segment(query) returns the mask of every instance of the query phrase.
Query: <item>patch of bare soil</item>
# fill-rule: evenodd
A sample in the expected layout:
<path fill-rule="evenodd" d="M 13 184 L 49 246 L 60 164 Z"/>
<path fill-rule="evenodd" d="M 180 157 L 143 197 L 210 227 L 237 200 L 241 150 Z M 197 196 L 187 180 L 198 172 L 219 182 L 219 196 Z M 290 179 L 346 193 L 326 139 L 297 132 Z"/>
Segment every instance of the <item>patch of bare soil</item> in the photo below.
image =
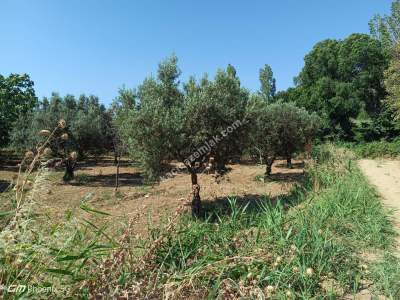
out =
<path fill-rule="evenodd" d="M 393 224 L 400 235 L 400 161 L 392 160 L 371 160 L 365 159 L 359 161 L 359 165 L 362 171 L 370 182 L 374 185 L 382 197 L 382 201 L 385 206 L 393 211 Z M 400 246 L 400 239 L 398 239 L 398 243 Z"/>
<path fill-rule="evenodd" d="M 190 176 L 185 172 L 179 173 L 175 177 L 166 179 L 155 185 L 151 186 L 145 184 L 138 168 L 131 166 L 125 160 L 120 168 L 120 185 L 118 193 L 114 193 L 115 175 L 116 168 L 111 158 L 97 162 L 81 164 L 76 172 L 76 180 L 68 184 L 62 183 L 62 171 L 51 173 L 52 186 L 49 194 L 44 195 L 42 204 L 48 213 L 59 220 L 64 217 L 67 210 L 76 210 L 83 201 L 100 210 L 112 214 L 108 219 L 115 225 L 141 212 L 141 218 L 138 223 L 139 233 L 146 231 L 149 223 L 153 226 L 157 226 L 162 219 L 171 216 L 177 208 L 185 202 L 191 190 Z M 265 167 L 256 165 L 240 164 L 228 165 L 230 171 L 217 181 L 212 175 L 204 174 L 199 174 L 200 193 L 204 206 L 224 205 L 228 197 L 235 197 L 238 202 L 246 203 L 259 199 L 263 199 L 265 195 L 273 198 L 288 192 L 295 183 L 301 181 L 304 173 L 302 163 L 294 160 L 293 169 L 287 169 L 283 161 L 277 161 L 273 167 L 272 181 L 266 183 L 256 180 L 257 176 L 263 175 Z M 1 168 L 0 173 L 0 179 L 8 183 L 16 174 L 16 170 Z"/>

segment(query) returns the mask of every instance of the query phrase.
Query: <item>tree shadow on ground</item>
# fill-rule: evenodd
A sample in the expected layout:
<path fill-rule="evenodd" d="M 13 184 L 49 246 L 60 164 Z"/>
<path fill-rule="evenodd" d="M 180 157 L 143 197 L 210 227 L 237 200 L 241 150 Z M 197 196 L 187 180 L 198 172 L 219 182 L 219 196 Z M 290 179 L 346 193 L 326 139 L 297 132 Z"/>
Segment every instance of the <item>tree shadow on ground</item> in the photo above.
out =
<path fill-rule="evenodd" d="M 305 177 L 305 172 L 301 170 L 298 172 L 287 173 L 279 172 L 272 173 L 269 177 L 265 182 L 280 182 L 295 183 L 295 182 L 299 183 L 303 182 L 306 176 Z"/>
<path fill-rule="evenodd" d="M 295 188 L 290 193 L 276 196 L 274 197 L 270 197 L 266 195 L 252 194 L 247 194 L 242 196 L 220 197 L 213 200 L 206 200 L 202 201 L 202 213 L 199 219 L 212 221 L 216 221 L 219 217 L 232 215 L 232 203 L 235 203 L 236 208 L 242 208 L 246 207 L 245 214 L 249 214 L 260 213 L 264 211 L 266 207 L 275 207 L 278 203 L 286 209 L 288 209 L 293 206 L 298 205 L 302 198 Z"/>
<path fill-rule="evenodd" d="M 4 180 L 0 179 L 0 193 L 2 193 L 6 191 L 10 186 L 11 182 L 9 181 Z"/>
<path fill-rule="evenodd" d="M 292 169 L 300 169 L 304 168 L 305 164 L 305 162 L 303 161 L 301 162 L 293 162 L 292 165 Z M 277 168 L 281 168 L 288 169 L 287 167 L 287 163 L 279 163 L 274 166 Z"/>
<path fill-rule="evenodd" d="M 15 158 L 9 158 L 5 159 L 2 159 L 0 162 L 0 171 L 18 172 L 19 170 L 19 164 L 21 161 L 21 159 Z"/>
<path fill-rule="evenodd" d="M 116 174 L 100 175 L 76 174 L 74 181 L 70 182 L 70 185 L 76 186 L 99 187 L 115 187 L 116 180 L 115 175 Z M 140 186 L 144 185 L 144 179 L 141 173 L 119 173 L 119 187 L 124 186 Z"/>
<path fill-rule="evenodd" d="M 81 160 L 78 163 L 79 168 L 84 169 L 91 167 L 112 167 L 112 166 L 116 167 L 115 163 L 114 158 L 107 157 L 103 157 L 95 158 L 92 157 Z M 129 167 L 133 165 L 133 162 L 130 161 L 126 159 L 121 159 L 119 163 L 120 168 L 121 167 Z"/>
<path fill-rule="evenodd" d="M 2 150 L 0 150 L 0 170 L 10 171 L 14 171 L 14 170 L 18 171 L 18 165 L 21 161 L 23 157 L 23 155 L 18 155 L 10 151 Z"/>
<path fill-rule="evenodd" d="M 5 171 L 18 173 L 19 171 L 19 166 L 17 164 L 13 165 L 7 164 L 2 164 L 4 165 L 0 165 L 0 171 Z"/>
<path fill-rule="evenodd" d="M 257 159 L 241 159 L 239 163 L 240 165 L 253 166 L 257 165 L 262 166 L 259 162 L 259 160 Z"/>
<path fill-rule="evenodd" d="M 303 183 L 306 177 L 306 172 L 302 170 L 299 169 L 289 173 L 281 172 L 276 172 L 272 173 L 269 177 L 265 178 L 264 174 L 257 175 L 255 178 L 256 181 L 258 181 L 266 183 L 278 182 L 293 183 Z"/>

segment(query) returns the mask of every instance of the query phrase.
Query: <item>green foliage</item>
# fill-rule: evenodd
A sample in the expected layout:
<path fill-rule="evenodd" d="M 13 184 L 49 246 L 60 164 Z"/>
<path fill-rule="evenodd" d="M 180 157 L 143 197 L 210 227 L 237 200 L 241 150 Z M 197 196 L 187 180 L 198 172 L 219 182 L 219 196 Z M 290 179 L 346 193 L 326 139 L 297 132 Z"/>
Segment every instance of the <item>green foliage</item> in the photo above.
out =
<path fill-rule="evenodd" d="M 81 206 L 79 218 L 76 213 L 70 211 L 56 221 L 51 222 L 48 216 L 43 215 L 43 207 L 33 204 L 29 211 L 25 211 L 16 221 L 19 226 L 15 229 L 10 226 L 3 228 L 0 234 L 0 261 L 1 265 L 0 276 L 2 284 L 7 287 L 21 285 L 31 287 L 10 293 L 7 288 L 2 291 L 2 299 L 28 298 L 55 299 L 76 298 L 77 293 L 85 298 L 86 291 L 81 288 L 82 282 L 93 277 L 94 268 L 98 268 L 98 263 L 118 244 L 105 233 L 105 226 L 98 227 L 92 223 L 94 218 L 102 212 L 92 210 L 88 207 Z"/>
<path fill-rule="evenodd" d="M 274 100 L 276 92 L 276 80 L 273 76 L 273 72 L 271 67 L 270 66 L 266 64 L 263 68 L 259 70 L 259 79 L 261 84 L 260 93 L 263 98 L 268 102 L 270 102 Z"/>
<path fill-rule="evenodd" d="M 209 141 L 216 137 L 220 138 L 210 150 L 206 151 L 196 160 L 202 160 L 208 156 L 213 156 L 217 164 L 217 169 L 223 170 L 229 159 L 235 156 L 240 156 L 243 149 L 243 144 L 245 136 L 243 122 L 245 115 L 246 106 L 249 95 L 248 91 L 242 88 L 239 79 L 236 75 L 235 69 L 229 65 L 226 71 L 219 69 L 213 81 L 203 78 L 199 84 L 192 78 L 185 86 L 185 100 L 183 105 L 182 114 L 184 122 L 182 124 L 180 139 L 177 144 L 176 149 L 180 152 L 179 156 L 183 159 L 187 159 L 195 151 Z M 234 125 L 233 131 L 228 132 L 226 131 Z"/>
<path fill-rule="evenodd" d="M 146 79 L 139 87 L 137 93 L 124 89 L 120 90 L 119 96 L 114 103 L 117 108 L 116 117 L 117 128 L 122 141 L 126 145 L 127 150 L 131 157 L 139 162 L 143 168 L 146 176 L 150 180 L 157 180 L 162 171 L 163 161 L 169 159 L 171 156 L 172 141 L 174 140 L 174 123 L 179 114 L 177 107 L 181 106 L 183 99 L 182 92 L 178 89 L 179 84 L 178 79 L 180 72 L 177 66 L 177 60 L 174 55 L 159 64 L 158 75 L 157 79 L 151 77 Z"/>
<path fill-rule="evenodd" d="M 378 15 L 375 15 L 369 24 L 370 28 L 371 35 L 381 41 L 382 44 L 388 52 L 396 44 L 399 42 L 400 32 L 400 0 L 396 0 L 392 2 L 391 10 L 391 14 L 382 16 Z"/>
<path fill-rule="evenodd" d="M 394 111 L 399 121 L 400 119 L 400 44 L 396 44 L 393 49 L 392 56 L 388 69 L 385 72 L 385 85 L 388 94 L 387 99 L 388 103 Z"/>
<path fill-rule="evenodd" d="M 77 149 L 81 156 L 88 152 L 95 153 L 102 152 L 109 147 L 110 131 L 110 119 L 103 105 L 100 104 L 97 97 L 81 95 L 77 101 L 73 95 L 67 95 L 63 98 L 56 93 L 53 93 L 50 99 L 45 98 L 37 105 L 33 111 L 27 114 L 23 114 L 19 117 L 11 134 L 11 146 L 18 151 L 24 151 L 28 149 L 35 149 L 36 145 L 43 139 L 38 134 L 40 130 L 45 129 L 51 130 L 56 127 L 60 119 L 65 119 L 67 127 L 65 131 L 70 136 L 66 142 L 59 138 L 52 141 L 51 147 L 55 156 L 61 153 L 66 145 L 68 149 Z"/>
<path fill-rule="evenodd" d="M 297 87 L 279 95 L 285 101 L 293 101 L 311 111 L 315 111 L 325 119 L 323 134 L 327 137 L 347 139 L 372 140 L 395 135 L 396 131 L 390 115 L 382 101 L 386 94 L 383 84 L 383 75 L 387 65 L 387 58 L 379 41 L 364 34 L 353 34 L 343 40 L 326 40 L 318 43 L 305 58 L 305 65 L 300 74 L 296 79 Z"/>
<path fill-rule="evenodd" d="M 339 145 L 351 150 L 360 158 L 371 158 L 390 157 L 395 158 L 400 156 L 400 140 L 395 140 L 391 142 L 385 141 L 377 141 L 366 143 L 340 143 Z"/>
<path fill-rule="evenodd" d="M 7 145 L 9 141 L 9 135 L 13 127 L 15 122 L 17 122 L 19 116 L 24 116 L 34 108 L 37 103 L 37 100 L 33 86 L 35 85 L 27 74 L 20 75 L 16 74 L 12 74 L 7 77 L 0 75 L 0 147 Z"/>
<path fill-rule="evenodd" d="M 212 149 L 203 149 L 200 155 L 189 162 L 187 166 L 203 160 L 209 155 L 215 156 L 217 162 L 222 169 L 231 156 L 240 155 L 242 148 L 240 130 L 236 130 L 224 136 L 223 131 L 237 121 L 243 120 L 248 96 L 248 92 L 241 87 L 235 70 L 232 66 L 228 66 L 227 71 L 219 70 L 213 81 L 203 78 L 199 84 L 192 77 L 180 90 L 178 79 L 180 72 L 177 65 L 176 57 L 172 56 L 159 65 L 158 78 L 147 78 L 138 89 L 137 97 L 139 101 L 130 107 L 123 103 L 124 91 L 120 91 L 120 95 L 117 101 L 117 122 L 120 134 L 132 157 L 140 162 L 148 178 L 155 181 L 161 173 L 163 162 L 167 162 L 172 159 L 176 159 L 182 162 L 187 162 L 192 154 L 215 136 L 222 138 Z"/>
<path fill-rule="evenodd" d="M 381 260 L 373 264 L 372 269 L 371 267 L 373 281 L 376 283 L 378 289 L 384 292 L 385 295 L 389 295 L 393 297 L 392 299 L 396 299 L 400 298 L 400 263 L 399 259 L 395 256 L 390 254 L 385 254 L 385 257 Z"/>
<path fill-rule="evenodd" d="M 309 114 L 305 109 L 299 108 L 292 103 L 285 103 L 279 102 L 268 105 L 262 100 L 257 97 L 253 97 L 249 103 L 247 117 L 252 123 L 250 134 L 250 147 L 257 151 L 260 156 L 267 162 L 267 175 L 269 175 L 271 165 L 277 156 L 282 156 L 288 159 L 289 164 L 292 156 L 296 151 L 302 151 L 306 143 L 311 142 L 315 136 L 319 126 L 319 119 L 316 114 Z"/>

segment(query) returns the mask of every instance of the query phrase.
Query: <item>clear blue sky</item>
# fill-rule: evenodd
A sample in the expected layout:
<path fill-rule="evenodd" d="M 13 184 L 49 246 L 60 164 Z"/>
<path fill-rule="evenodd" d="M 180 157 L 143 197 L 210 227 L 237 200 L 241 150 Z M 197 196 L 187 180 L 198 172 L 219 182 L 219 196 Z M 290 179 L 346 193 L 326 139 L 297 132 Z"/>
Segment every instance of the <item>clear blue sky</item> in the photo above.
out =
<path fill-rule="evenodd" d="M 266 63 L 272 65 L 279 91 L 293 85 L 293 77 L 297 75 L 303 64 L 303 58 L 316 42 L 328 38 L 343 38 L 354 32 L 368 32 L 368 22 L 375 13 L 389 14 L 391 0 L 309 0 L 219 1 L 161 0 L 157 1 L 83 0 L 42 1 L 0 0 L 0 74 L 19 73 L 28 73 L 34 81 L 38 97 L 49 96 L 53 90 L 63 94 L 69 93 L 77 95 L 83 93 L 98 95 L 103 103 L 108 104 L 117 94 L 120 86 L 135 87 L 147 76 L 156 71 L 158 62 L 173 52 L 178 56 L 183 80 L 192 74 L 198 78 L 206 72 L 213 76 L 217 68 L 223 68 L 229 63 L 234 65 L 244 86 L 254 91 L 259 88 L 258 69 Z"/>

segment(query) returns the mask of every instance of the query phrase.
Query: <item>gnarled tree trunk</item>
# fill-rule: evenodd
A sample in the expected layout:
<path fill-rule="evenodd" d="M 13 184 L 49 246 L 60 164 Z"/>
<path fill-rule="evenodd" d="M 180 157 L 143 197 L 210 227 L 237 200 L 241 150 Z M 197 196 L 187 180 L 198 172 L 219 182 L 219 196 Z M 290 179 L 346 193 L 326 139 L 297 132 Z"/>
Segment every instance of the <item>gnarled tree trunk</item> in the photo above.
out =
<path fill-rule="evenodd" d="M 115 186 L 114 190 L 116 193 L 119 187 L 119 177 L 120 161 L 120 156 L 117 156 L 116 172 L 115 177 Z"/>
<path fill-rule="evenodd" d="M 306 144 L 305 142 L 304 149 L 306 154 L 306 158 L 309 159 L 311 158 L 312 154 L 312 141 L 311 139 L 307 139 Z"/>
<path fill-rule="evenodd" d="M 115 150 L 114 155 L 114 165 L 117 166 L 119 162 L 118 161 L 118 154 Z"/>
<path fill-rule="evenodd" d="M 217 152 L 215 156 L 214 155 L 215 163 L 215 168 L 217 175 L 223 175 L 226 171 L 226 163 L 225 158 L 220 155 Z"/>
<path fill-rule="evenodd" d="M 74 180 L 74 172 L 75 162 L 69 159 L 68 158 L 65 162 L 65 172 L 63 177 L 63 181 L 67 182 L 72 180 L 73 178 Z"/>
<path fill-rule="evenodd" d="M 292 169 L 293 168 L 292 163 L 292 159 L 290 154 L 288 154 L 287 157 L 287 168 Z"/>
<path fill-rule="evenodd" d="M 200 216 L 201 210 L 201 205 L 200 190 L 200 186 L 198 185 L 197 174 L 195 170 L 191 169 L 192 170 L 189 170 L 191 175 L 192 189 L 192 215 L 197 217 Z"/>
<path fill-rule="evenodd" d="M 275 160 L 275 157 L 265 157 L 264 159 L 266 162 L 266 170 L 264 178 L 266 179 L 270 177 L 272 170 L 272 166 Z"/>

